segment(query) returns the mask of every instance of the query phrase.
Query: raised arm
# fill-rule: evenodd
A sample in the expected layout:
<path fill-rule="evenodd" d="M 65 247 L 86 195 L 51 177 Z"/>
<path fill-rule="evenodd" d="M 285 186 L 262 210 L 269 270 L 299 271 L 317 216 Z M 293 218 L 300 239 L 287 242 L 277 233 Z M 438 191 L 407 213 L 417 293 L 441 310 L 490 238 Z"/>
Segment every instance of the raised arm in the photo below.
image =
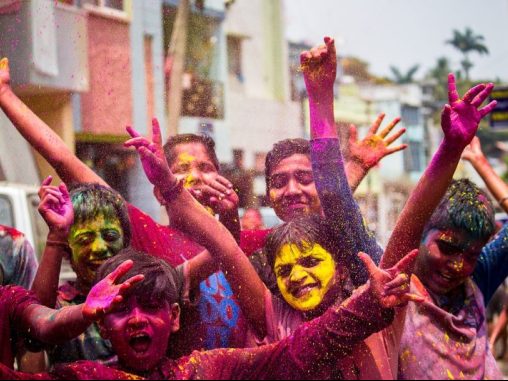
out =
<path fill-rule="evenodd" d="M 180 228 L 197 242 L 206 247 L 224 272 L 241 306 L 242 310 L 252 327 L 256 330 L 260 337 L 264 337 L 266 331 L 265 310 L 264 304 L 266 288 L 247 258 L 241 250 L 230 232 L 199 204 L 175 177 L 170 170 L 162 149 L 160 128 L 156 119 L 153 119 L 153 142 L 140 136 L 136 131 L 129 127 L 128 131 L 134 138 L 126 142 L 126 146 L 135 147 L 139 153 L 144 170 L 150 182 L 159 189 L 172 219 L 176 219 Z"/>
<path fill-rule="evenodd" d="M 392 147 L 390 146 L 405 133 L 407 129 L 403 128 L 392 135 L 389 135 L 400 121 L 400 118 L 396 118 L 380 131 L 379 130 L 385 117 L 384 112 L 378 116 L 376 120 L 372 125 L 367 135 L 363 140 L 359 141 L 356 126 L 351 124 L 349 134 L 349 153 L 346 164 L 346 171 L 349 185 L 353 193 L 354 193 L 369 171 L 377 165 L 383 158 L 401 151 L 407 148 L 407 144 L 403 144 Z"/>
<path fill-rule="evenodd" d="M 46 245 L 32 288 L 43 306 L 54 308 L 56 304 L 58 286 L 62 260 L 69 249 L 67 241 L 69 231 L 74 219 L 74 213 L 69 193 L 65 184 L 58 186 L 51 186 L 52 177 L 50 176 L 43 182 L 39 192 L 39 196 L 41 200 L 39 206 L 39 212 L 48 225 L 49 229 Z"/>
<path fill-rule="evenodd" d="M 508 213 L 508 186 L 502 178 L 497 174 L 488 161 L 482 150 L 480 141 L 478 137 L 475 137 L 469 146 L 463 151 L 462 159 L 469 161 L 477 172 L 482 178 L 489 190 L 504 210 L 504 211 Z"/>
<path fill-rule="evenodd" d="M 31 305 L 23 311 L 20 324 L 23 331 L 28 335 L 44 343 L 57 345 L 72 339 L 86 330 L 91 323 L 100 319 L 106 314 L 114 310 L 123 300 L 123 295 L 127 294 L 131 287 L 144 279 L 144 275 L 137 275 L 118 285 L 117 280 L 127 273 L 132 267 L 132 261 L 126 261 L 110 274 L 91 289 L 84 304 L 63 308 L 59 310 L 52 309 L 36 304 Z"/>
<path fill-rule="evenodd" d="M 445 105 L 442 115 L 441 123 L 444 134 L 444 138 L 425 172 L 412 193 L 397 222 L 387 247 L 381 263 L 382 267 L 390 267 L 400 259 L 401 255 L 418 247 L 426 224 L 444 195 L 454 174 L 463 151 L 472 140 L 476 133 L 481 119 L 489 113 L 496 105 L 495 101 L 483 108 L 479 109 L 492 90 L 493 84 L 482 84 L 472 87 L 461 100 L 456 90 L 455 77 L 450 73 L 448 80 L 449 104 Z"/>
<path fill-rule="evenodd" d="M 75 182 L 86 183 L 97 183 L 108 186 L 105 182 L 86 165 L 77 158 L 58 135 L 34 113 L 15 95 L 10 86 L 10 78 L 8 60 L 5 58 L 0 61 L 0 107 L 8 117 L 19 132 L 30 144 L 33 148 L 43 156 L 57 172 L 62 179 L 69 184 Z"/>
<path fill-rule="evenodd" d="M 333 39 L 326 37 L 324 45 L 301 54 L 301 62 L 309 98 L 311 130 L 311 155 L 314 177 L 325 216 L 330 221 L 329 225 L 340 249 L 343 264 L 348 267 L 354 285 L 358 286 L 366 282 L 368 277 L 367 271 L 356 255 L 360 251 L 368 253 L 378 264 L 382 253 L 374 238 L 366 229 L 358 206 L 355 201 L 347 179 L 336 126 L 335 127 L 333 104 L 333 87 L 336 75 L 336 53 Z"/>

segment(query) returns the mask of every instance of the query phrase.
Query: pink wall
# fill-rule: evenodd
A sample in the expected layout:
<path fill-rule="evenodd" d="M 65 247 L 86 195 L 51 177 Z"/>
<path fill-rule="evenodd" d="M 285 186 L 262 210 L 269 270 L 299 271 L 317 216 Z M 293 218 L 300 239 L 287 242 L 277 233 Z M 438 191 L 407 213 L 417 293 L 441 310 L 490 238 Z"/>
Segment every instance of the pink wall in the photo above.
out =
<path fill-rule="evenodd" d="M 132 116 L 131 53 L 128 23 L 90 13 L 88 20 L 89 47 L 90 91 L 82 95 L 82 119 L 84 133 L 125 135 L 125 126 L 131 123 Z"/>

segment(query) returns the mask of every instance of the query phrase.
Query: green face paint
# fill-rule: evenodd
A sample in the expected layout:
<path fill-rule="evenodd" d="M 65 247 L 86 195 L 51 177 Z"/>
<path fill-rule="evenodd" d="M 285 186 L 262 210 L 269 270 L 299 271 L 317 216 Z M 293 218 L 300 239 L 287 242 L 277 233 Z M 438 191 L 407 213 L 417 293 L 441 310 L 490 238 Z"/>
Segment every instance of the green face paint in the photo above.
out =
<path fill-rule="evenodd" d="M 72 251 L 71 260 L 71 264 L 77 275 L 78 284 L 84 291 L 88 291 L 94 281 L 97 269 L 108 259 L 117 254 L 124 246 L 124 234 L 119 218 L 105 218 L 101 213 L 97 217 L 88 221 L 76 223 L 72 226 L 69 236 L 69 245 Z"/>

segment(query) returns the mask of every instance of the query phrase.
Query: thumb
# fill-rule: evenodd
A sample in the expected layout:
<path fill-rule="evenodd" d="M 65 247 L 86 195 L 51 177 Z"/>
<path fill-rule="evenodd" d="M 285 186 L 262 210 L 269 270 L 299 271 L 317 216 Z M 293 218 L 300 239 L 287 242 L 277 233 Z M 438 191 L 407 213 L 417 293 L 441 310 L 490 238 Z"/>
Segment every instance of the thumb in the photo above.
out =
<path fill-rule="evenodd" d="M 415 249 L 408 254 L 403 258 L 395 265 L 396 269 L 400 272 L 407 273 L 405 274 L 411 273 L 414 265 L 419 253 L 419 249 Z"/>
<path fill-rule="evenodd" d="M 447 104 L 444 107 L 444 108 L 441 115 L 441 124 L 444 131 L 445 132 L 450 128 L 451 124 L 451 106 Z"/>
<path fill-rule="evenodd" d="M 375 273 L 379 270 L 375 263 L 369 255 L 361 251 L 358 255 L 359 257 L 366 267 L 368 271 L 371 278 L 373 277 Z"/>

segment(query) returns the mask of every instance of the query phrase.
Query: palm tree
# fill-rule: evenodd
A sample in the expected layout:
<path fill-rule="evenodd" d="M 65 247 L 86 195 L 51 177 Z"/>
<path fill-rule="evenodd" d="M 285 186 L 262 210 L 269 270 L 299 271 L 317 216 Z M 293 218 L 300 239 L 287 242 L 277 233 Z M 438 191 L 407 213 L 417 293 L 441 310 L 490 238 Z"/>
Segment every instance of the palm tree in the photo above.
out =
<path fill-rule="evenodd" d="M 476 35 L 471 28 L 467 27 L 463 33 L 457 30 L 453 30 L 453 37 L 451 40 L 447 40 L 446 43 L 451 45 L 461 52 L 464 57 L 461 63 L 464 73 L 466 79 L 468 82 L 470 78 L 469 75 L 471 69 L 474 65 L 469 58 L 469 52 L 476 52 L 481 55 L 485 54 L 489 54 L 489 50 L 484 43 L 484 36 L 480 35 Z"/>
<path fill-rule="evenodd" d="M 406 84 L 413 83 L 414 81 L 414 77 L 416 73 L 419 69 L 419 65 L 413 65 L 407 72 L 403 73 L 396 67 L 392 66 L 391 65 L 390 69 L 393 75 L 393 79 L 395 83 L 400 84 Z"/>

